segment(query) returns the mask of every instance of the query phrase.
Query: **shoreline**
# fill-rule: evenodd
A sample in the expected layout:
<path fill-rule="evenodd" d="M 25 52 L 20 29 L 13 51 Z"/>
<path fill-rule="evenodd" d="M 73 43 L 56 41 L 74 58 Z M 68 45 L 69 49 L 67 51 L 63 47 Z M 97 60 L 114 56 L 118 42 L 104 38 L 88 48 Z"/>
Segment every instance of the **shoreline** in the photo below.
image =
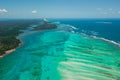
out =
<path fill-rule="evenodd" d="M 48 22 L 44 21 L 45 23 L 42 25 L 36 27 L 35 26 L 33 30 L 37 31 L 38 30 L 45 30 L 56 29 L 57 27 L 57 26 Z M 23 41 L 22 41 L 18 38 L 20 34 L 21 35 L 20 33 L 17 37 L 16 35 L 16 39 L 19 39 L 20 41 L 20 42 L 17 47 L 14 48 L 3 52 L 5 53 L 1 55 L 0 54 L 0 58 L 3 58 L 7 55 L 13 52 L 19 47 L 23 44 Z M 24 33 L 24 32 L 23 31 L 23 33 Z"/>
<path fill-rule="evenodd" d="M 16 49 L 20 47 L 23 43 L 20 39 L 20 42 L 17 47 L 6 51 L 5 52 L 4 54 L 0 55 L 0 58 L 4 58 L 5 56 L 15 51 L 16 51 Z"/>
<path fill-rule="evenodd" d="M 5 51 L 6 52 L 2 55 L 0 55 L 0 58 L 2 58 L 11 53 L 15 51 L 17 49 L 15 48 L 13 49 L 12 49 Z"/>
<path fill-rule="evenodd" d="M 19 21 L 15 20 L 14 22 L 14 20 L 8 23 L 9 24 L 12 25 L 10 26 L 8 25 L 7 26 L 5 22 L 4 25 L 6 27 L 8 27 L 8 30 L 7 30 L 4 31 L 5 28 L 3 27 L 0 27 L 1 31 L 3 28 L 3 35 L 4 33 L 7 37 L 2 36 L 2 39 L 0 34 L 0 37 L 4 44 L 2 44 L 2 48 L 0 45 L 0 50 L 1 48 L 0 53 L 0 59 L 5 57 L 7 55 L 14 52 L 15 50 L 23 44 L 23 40 L 22 42 L 21 39 L 18 37 L 24 33 L 24 30 L 26 30 L 30 31 L 29 26 L 30 28 L 33 24 L 34 25 L 38 24 L 41 20 L 42 19 L 35 19 L 37 20 L 31 19 L 33 20 L 29 19 L 31 20 L 22 20 L 24 21 L 20 20 L 21 21 L 17 20 Z M 12 30 L 13 30 L 14 34 L 11 34 L 11 36 L 10 38 L 9 34 L 10 33 L 12 33 Z M 11 44 L 6 44 L 6 42 L 10 43 Z M 18 24 L 13 24 L 16 22 Z M 15 28 L 16 28 L 18 29 L 13 29 Z M 10 32 L 9 29 L 10 27 Z M 9 32 L 8 34 L 8 32 L 7 31 L 9 31 Z M 21 25 L 22 24 L 24 25 Z M 12 27 L 11 27 L 12 26 L 14 26 Z M 13 41 L 10 41 L 11 40 Z"/>

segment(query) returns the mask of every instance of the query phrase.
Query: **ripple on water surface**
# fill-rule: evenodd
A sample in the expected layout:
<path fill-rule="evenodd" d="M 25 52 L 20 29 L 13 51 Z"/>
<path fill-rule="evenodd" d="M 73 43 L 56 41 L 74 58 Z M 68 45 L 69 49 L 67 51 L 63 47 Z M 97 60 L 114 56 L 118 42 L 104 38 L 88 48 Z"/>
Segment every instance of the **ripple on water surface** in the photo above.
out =
<path fill-rule="evenodd" d="M 120 54 L 119 56 L 120 51 L 117 47 L 104 41 L 77 34 L 61 31 L 47 31 L 45 32 L 38 32 L 30 34 L 25 35 L 20 38 L 24 41 L 24 45 L 19 48 L 13 53 L 0 60 L 0 80 L 116 80 L 120 79 L 120 67 L 119 69 L 120 63 Z"/>

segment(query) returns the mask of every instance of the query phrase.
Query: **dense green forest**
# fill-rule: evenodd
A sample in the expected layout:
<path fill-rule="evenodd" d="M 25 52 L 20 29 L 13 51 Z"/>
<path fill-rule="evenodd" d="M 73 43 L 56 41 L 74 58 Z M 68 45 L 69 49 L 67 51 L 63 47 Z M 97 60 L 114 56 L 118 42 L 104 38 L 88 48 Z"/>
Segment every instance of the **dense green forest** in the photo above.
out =
<path fill-rule="evenodd" d="M 51 23 L 51 22 L 44 21 L 40 21 L 44 24 L 38 25 L 35 27 L 34 26 L 34 30 L 45 30 L 52 29 L 56 29 L 58 27 L 56 25 Z"/>
<path fill-rule="evenodd" d="M 22 34 L 22 30 L 23 30 L 30 26 L 30 25 L 39 24 L 37 23 L 41 21 L 38 19 L 33 20 L 29 20 L 25 19 L 27 20 L 0 20 L 0 55 L 5 54 L 5 51 L 15 48 L 18 46 L 19 46 L 20 42 L 20 40 L 16 39 L 16 35 L 17 37 L 21 32 Z"/>

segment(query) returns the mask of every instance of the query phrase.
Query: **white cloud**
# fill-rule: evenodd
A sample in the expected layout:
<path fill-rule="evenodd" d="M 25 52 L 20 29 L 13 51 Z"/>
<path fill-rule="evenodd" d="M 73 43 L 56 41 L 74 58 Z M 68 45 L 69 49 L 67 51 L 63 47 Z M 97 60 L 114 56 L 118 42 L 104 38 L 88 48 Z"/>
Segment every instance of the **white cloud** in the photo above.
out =
<path fill-rule="evenodd" d="M 111 11 L 114 9 L 110 8 L 107 10 Z"/>
<path fill-rule="evenodd" d="M 103 12 L 103 14 L 109 14 L 107 12 Z"/>
<path fill-rule="evenodd" d="M 108 9 L 102 8 L 96 8 L 98 14 L 103 15 L 104 15 L 108 16 L 106 15 L 111 16 L 116 15 L 120 15 L 120 10 L 111 8 L 106 8 Z"/>
<path fill-rule="evenodd" d="M 0 14 L 3 14 L 9 12 L 5 9 L 0 9 Z"/>
<path fill-rule="evenodd" d="M 98 11 L 104 10 L 101 8 L 97 8 Z"/>
<path fill-rule="evenodd" d="M 118 14 L 120 14 L 120 11 L 118 11 Z"/>
<path fill-rule="evenodd" d="M 37 13 L 37 10 L 33 10 L 32 13 L 35 14 Z"/>

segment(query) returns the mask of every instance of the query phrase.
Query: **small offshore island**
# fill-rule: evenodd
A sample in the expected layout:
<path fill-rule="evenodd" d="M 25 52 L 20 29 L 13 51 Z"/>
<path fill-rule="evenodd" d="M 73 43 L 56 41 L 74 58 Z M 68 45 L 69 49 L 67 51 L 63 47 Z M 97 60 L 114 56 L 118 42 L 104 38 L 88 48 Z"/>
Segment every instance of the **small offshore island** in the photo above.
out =
<path fill-rule="evenodd" d="M 16 51 L 14 50 L 22 44 L 22 43 L 18 38 L 17 40 L 17 36 L 22 33 L 24 32 L 21 30 L 24 30 L 28 28 L 29 26 L 30 28 L 30 25 L 38 24 L 41 20 L 43 24 L 39 25 L 36 26 L 36 28 L 35 26 L 33 30 L 43 30 L 50 29 L 54 29 L 58 26 L 52 24 L 49 22 L 39 19 L 34 19 L 36 20 L 6 20 L 0 21 L 0 58 L 4 57 L 5 55 L 10 53 L 14 51 Z"/>

